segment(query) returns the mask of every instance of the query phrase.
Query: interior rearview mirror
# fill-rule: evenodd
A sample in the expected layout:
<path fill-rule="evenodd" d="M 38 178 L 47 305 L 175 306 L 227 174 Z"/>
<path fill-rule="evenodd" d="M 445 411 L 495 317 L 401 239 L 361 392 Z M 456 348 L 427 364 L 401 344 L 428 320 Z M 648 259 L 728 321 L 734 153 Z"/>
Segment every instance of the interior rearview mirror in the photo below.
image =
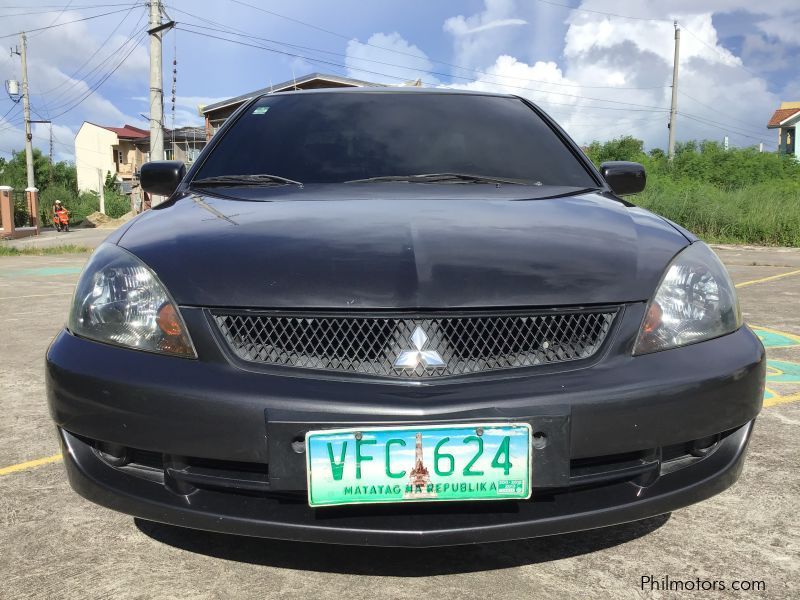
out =
<path fill-rule="evenodd" d="M 615 194 L 620 195 L 625 195 L 638 193 L 644 190 L 646 182 L 646 174 L 643 165 L 639 163 L 626 161 L 608 161 L 601 164 L 600 169 L 602 175 Z"/>
<path fill-rule="evenodd" d="M 175 190 L 184 177 L 186 170 L 184 163 L 181 161 L 151 161 L 142 165 L 140 172 L 140 183 L 143 190 L 149 193 L 164 196 L 170 196 Z"/>

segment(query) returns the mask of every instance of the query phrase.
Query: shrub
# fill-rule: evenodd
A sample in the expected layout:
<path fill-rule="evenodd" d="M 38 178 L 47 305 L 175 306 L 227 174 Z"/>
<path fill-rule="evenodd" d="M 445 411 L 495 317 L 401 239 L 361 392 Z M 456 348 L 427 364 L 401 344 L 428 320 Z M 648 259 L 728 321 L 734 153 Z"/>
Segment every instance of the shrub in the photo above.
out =
<path fill-rule="evenodd" d="M 90 214 L 99 210 L 99 195 L 95 192 L 82 192 L 77 199 L 76 199 L 73 207 L 69 207 L 71 212 L 71 220 L 75 225 L 79 224 Z"/>
<path fill-rule="evenodd" d="M 677 144 L 674 160 L 670 162 L 663 151 L 656 149 L 645 155 L 642 142 L 628 136 L 604 143 L 592 142 L 587 151 L 588 156 L 597 164 L 607 160 L 631 160 L 642 162 L 647 170 L 648 181 L 646 191 L 628 200 L 666 217 L 711 242 L 748 243 L 770 245 L 800 246 L 800 164 L 791 157 L 760 152 L 755 148 L 738 148 L 725 150 L 720 143 L 690 141 Z"/>
<path fill-rule="evenodd" d="M 130 197 L 115 191 L 105 191 L 105 210 L 107 215 L 112 218 L 118 218 L 131 211 L 131 204 Z"/>
<path fill-rule="evenodd" d="M 76 197 L 75 192 L 63 186 L 54 185 L 47 188 L 41 192 L 39 202 L 40 224 L 47 226 L 52 225 L 52 207 L 56 200 L 60 200 L 71 212 L 75 203 Z"/>

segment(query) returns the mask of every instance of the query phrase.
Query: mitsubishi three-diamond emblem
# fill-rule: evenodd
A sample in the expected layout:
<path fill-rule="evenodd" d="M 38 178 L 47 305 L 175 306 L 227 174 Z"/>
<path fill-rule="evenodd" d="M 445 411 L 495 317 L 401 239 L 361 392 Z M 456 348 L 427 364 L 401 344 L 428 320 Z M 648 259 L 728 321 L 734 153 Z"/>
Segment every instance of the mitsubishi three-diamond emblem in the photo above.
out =
<path fill-rule="evenodd" d="M 410 340 L 415 348 L 415 350 L 405 350 L 400 353 L 394 363 L 394 368 L 413 370 L 421 363 L 426 369 L 435 368 L 444 368 L 446 365 L 437 351 L 433 350 L 425 350 L 424 347 L 428 341 L 428 337 L 421 327 L 417 326 L 411 336 Z"/>

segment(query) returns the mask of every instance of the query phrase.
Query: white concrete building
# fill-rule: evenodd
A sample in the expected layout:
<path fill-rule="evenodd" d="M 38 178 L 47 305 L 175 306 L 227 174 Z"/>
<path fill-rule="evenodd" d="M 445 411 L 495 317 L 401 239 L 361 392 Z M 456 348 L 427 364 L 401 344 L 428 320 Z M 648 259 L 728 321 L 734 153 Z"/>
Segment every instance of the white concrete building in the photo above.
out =
<path fill-rule="evenodd" d="M 146 146 L 141 143 L 149 138 L 149 131 L 125 124 L 124 127 L 107 127 L 84 121 L 75 138 L 75 159 L 78 187 L 79 191 L 98 191 L 103 184 L 108 173 L 114 174 L 120 182 L 130 181 L 136 171 L 147 159 Z"/>

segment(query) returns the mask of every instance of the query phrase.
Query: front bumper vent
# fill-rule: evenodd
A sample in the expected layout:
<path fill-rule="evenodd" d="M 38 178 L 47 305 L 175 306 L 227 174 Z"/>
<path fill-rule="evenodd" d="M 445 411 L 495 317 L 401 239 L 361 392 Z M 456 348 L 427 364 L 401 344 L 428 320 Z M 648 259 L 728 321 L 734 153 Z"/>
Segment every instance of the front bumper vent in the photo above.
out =
<path fill-rule="evenodd" d="M 381 377 L 415 379 L 483 373 L 499 370 L 532 367 L 590 358 L 598 351 L 611 328 L 617 308 L 599 310 L 568 310 L 524 314 L 445 316 L 412 318 L 385 315 L 327 316 L 261 314 L 247 311 L 225 313 L 214 311 L 213 319 L 232 352 L 244 361 L 282 367 L 321 370 Z"/>

